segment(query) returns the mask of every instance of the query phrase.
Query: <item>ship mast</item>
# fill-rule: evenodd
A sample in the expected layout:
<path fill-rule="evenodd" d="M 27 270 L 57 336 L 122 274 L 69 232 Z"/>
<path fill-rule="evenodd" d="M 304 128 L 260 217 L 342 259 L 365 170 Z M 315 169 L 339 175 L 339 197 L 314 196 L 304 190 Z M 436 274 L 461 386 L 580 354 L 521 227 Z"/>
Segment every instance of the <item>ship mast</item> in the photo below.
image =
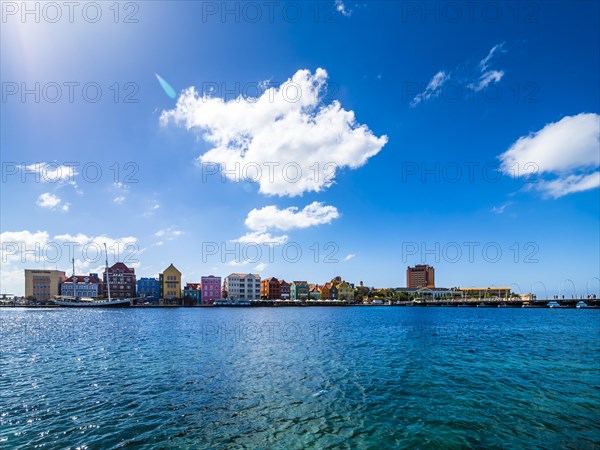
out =
<path fill-rule="evenodd" d="M 111 301 L 110 286 L 110 282 L 108 270 L 108 255 L 106 243 L 104 243 L 105 250 L 106 256 L 106 270 L 105 268 L 106 274 L 107 287 L 108 297 L 108 301 Z"/>

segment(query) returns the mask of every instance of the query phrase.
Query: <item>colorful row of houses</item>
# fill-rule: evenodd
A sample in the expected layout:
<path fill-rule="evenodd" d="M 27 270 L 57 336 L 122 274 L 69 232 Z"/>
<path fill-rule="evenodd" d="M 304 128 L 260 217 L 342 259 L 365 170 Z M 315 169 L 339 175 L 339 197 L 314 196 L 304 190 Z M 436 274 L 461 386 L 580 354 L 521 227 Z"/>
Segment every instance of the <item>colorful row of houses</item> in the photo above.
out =
<path fill-rule="evenodd" d="M 354 299 L 354 284 L 346 282 L 338 276 L 330 281 L 321 285 L 317 284 L 310 284 L 305 281 L 295 281 L 288 283 L 284 280 L 279 280 L 275 277 L 267 278 L 261 282 L 260 297 L 263 300 L 298 300 L 302 301 L 309 300 L 339 300 L 352 302 Z"/>
<path fill-rule="evenodd" d="M 158 277 L 144 277 L 137 279 L 134 269 L 121 262 L 117 262 L 100 276 L 95 273 L 67 277 L 63 271 L 44 271 L 43 279 L 36 272 L 43 272 L 25 269 L 26 289 L 27 295 L 40 300 L 47 300 L 56 295 L 92 298 L 107 297 L 110 287 L 110 295 L 112 299 L 133 298 L 141 298 L 150 303 L 157 302 L 192 305 L 211 305 L 217 300 L 224 299 L 234 301 L 282 300 L 331 300 L 354 301 L 354 285 L 337 277 L 323 284 L 310 284 L 306 281 L 287 281 L 273 277 L 262 280 L 260 274 L 246 273 L 233 273 L 223 278 L 213 275 L 201 276 L 199 282 L 182 284 L 182 272 L 171 263 Z M 50 278 L 55 279 L 54 283 L 49 282 Z"/>

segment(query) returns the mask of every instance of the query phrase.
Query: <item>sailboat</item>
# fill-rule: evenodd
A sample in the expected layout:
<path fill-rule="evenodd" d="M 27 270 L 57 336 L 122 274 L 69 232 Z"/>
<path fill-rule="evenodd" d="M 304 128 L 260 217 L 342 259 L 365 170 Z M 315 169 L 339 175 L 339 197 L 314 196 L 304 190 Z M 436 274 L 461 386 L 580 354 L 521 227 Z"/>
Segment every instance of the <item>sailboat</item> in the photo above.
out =
<path fill-rule="evenodd" d="M 111 300 L 110 283 L 108 269 L 108 254 L 106 244 L 104 244 L 106 256 L 106 275 L 108 299 L 106 300 L 101 300 L 90 298 L 80 298 L 75 296 L 71 297 L 63 296 L 58 296 L 54 304 L 65 307 L 128 307 L 132 305 L 134 299 L 121 299 Z M 73 274 L 75 274 L 74 267 L 74 258 L 73 261 Z"/>

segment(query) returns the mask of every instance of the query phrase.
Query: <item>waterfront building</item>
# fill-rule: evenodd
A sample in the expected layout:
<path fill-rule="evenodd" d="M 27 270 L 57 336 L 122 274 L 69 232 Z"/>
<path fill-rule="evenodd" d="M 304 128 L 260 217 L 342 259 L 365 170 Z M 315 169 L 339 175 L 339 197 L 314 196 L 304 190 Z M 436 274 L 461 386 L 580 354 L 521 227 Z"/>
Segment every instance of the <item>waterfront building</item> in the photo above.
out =
<path fill-rule="evenodd" d="M 221 277 L 210 275 L 208 276 L 202 276 L 201 279 L 202 303 L 212 305 L 214 301 L 222 298 L 221 283 Z"/>
<path fill-rule="evenodd" d="M 329 295 L 329 299 L 332 300 L 338 300 L 339 298 L 339 294 L 337 285 L 334 283 L 328 283 Z"/>
<path fill-rule="evenodd" d="M 276 300 L 281 299 L 281 288 L 280 283 L 278 279 L 274 277 L 271 277 L 261 281 L 261 288 L 260 293 L 261 299 L 266 300 Z"/>
<path fill-rule="evenodd" d="M 183 299 L 185 304 L 190 305 L 198 305 L 202 304 L 202 296 L 201 283 L 187 283 L 183 290 Z"/>
<path fill-rule="evenodd" d="M 279 280 L 280 288 L 280 297 L 282 300 L 286 300 L 290 299 L 290 284 L 288 283 L 284 280 Z"/>
<path fill-rule="evenodd" d="M 430 288 L 425 287 L 421 288 L 397 288 L 393 290 L 398 294 L 402 293 L 406 294 L 406 298 L 425 299 L 431 299 L 435 300 L 448 299 L 461 298 L 465 295 L 461 291 L 451 288 Z"/>
<path fill-rule="evenodd" d="M 309 284 L 309 299 L 314 300 L 321 300 L 321 293 L 319 289 L 319 286 L 315 284 L 311 284 L 310 286 Z"/>
<path fill-rule="evenodd" d="M 460 288 L 459 286 L 458 290 L 462 293 L 464 298 L 471 299 L 485 299 L 490 298 L 503 299 L 508 300 L 511 296 L 511 287 L 478 287 Z"/>
<path fill-rule="evenodd" d="M 329 300 L 330 298 L 330 288 L 327 282 L 324 284 L 319 286 L 318 288 L 322 300 Z"/>
<path fill-rule="evenodd" d="M 108 296 L 107 283 L 110 283 L 110 293 L 112 299 L 117 299 L 134 298 L 136 295 L 136 277 L 134 268 L 130 268 L 120 261 L 108 268 L 108 281 L 106 270 L 103 274 L 103 291 L 105 296 Z"/>
<path fill-rule="evenodd" d="M 233 273 L 224 278 L 223 289 L 227 294 L 227 298 L 231 300 L 259 300 L 261 295 L 261 287 L 260 283 L 261 279 L 260 275 L 256 274 Z"/>
<path fill-rule="evenodd" d="M 340 300 L 352 303 L 354 302 L 354 285 L 345 281 L 341 281 L 337 286 L 338 292 L 338 297 Z"/>
<path fill-rule="evenodd" d="M 290 286 L 290 296 L 292 300 L 307 300 L 309 293 L 309 287 L 307 281 L 293 281 Z"/>
<path fill-rule="evenodd" d="M 94 273 L 91 273 L 86 276 L 73 275 L 61 283 L 61 295 L 66 297 L 89 298 L 97 298 L 101 295 L 100 282 L 98 275 Z"/>
<path fill-rule="evenodd" d="M 182 285 L 181 280 L 181 273 L 172 263 L 159 275 L 160 289 L 160 297 L 166 300 L 177 300 L 181 298 Z"/>
<path fill-rule="evenodd" d="M 434 267 L 427 265 L 416 265 L 413 267 L 407 267 L 406 276 L 406 286 L 409 288 L 421 288 L 425 287 L 430 288 L 435 288 L 435 272 Z"/>
<path fill-rule="evenodd" d="M 49 300 L 60 294 L 60 287 L 63 281 L 66 280 L 66 275 L 64 271 L 54 270 L 25 269 L 25 297 L 38 300 Z"/>
<path fill-rule="evenodd" d="M 137 297 L 148 297 L 159 298 L 160 292 L 160 284 L 158 278 L 151 278 L 143 277 L 137 281 Z"/>

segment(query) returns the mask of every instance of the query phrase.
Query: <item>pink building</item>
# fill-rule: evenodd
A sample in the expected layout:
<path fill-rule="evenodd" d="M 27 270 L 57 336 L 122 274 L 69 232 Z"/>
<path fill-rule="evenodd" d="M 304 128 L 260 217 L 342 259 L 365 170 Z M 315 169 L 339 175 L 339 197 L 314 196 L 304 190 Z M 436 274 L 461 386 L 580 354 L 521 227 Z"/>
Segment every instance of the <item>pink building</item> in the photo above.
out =
<path fill-rule="evenodd" d="M 211 276 L 201 276 L 202 304 L 213 304 L 215 300 L 221 299 L 221 277 Z"/>

